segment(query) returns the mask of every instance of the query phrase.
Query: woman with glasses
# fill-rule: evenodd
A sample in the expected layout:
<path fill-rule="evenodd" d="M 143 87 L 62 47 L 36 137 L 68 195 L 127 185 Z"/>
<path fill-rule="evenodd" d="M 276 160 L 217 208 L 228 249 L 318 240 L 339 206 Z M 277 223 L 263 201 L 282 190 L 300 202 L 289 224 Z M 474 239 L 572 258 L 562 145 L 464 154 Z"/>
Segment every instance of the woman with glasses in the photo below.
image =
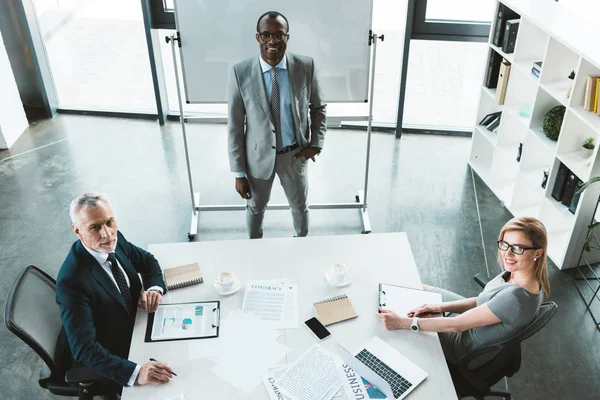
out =
<path fill-rule="evenodd" d="M 377 316 L 388 330 L 407 329 L 439 332 L 439 336 L 446 359 L 457 365 L 463 356 L 478 348 L 505 340 L 520 332 L 534 319 L 544 299 L 548 297 L 550 292 L 547 270 L 546 250 L 548 241 L 545 227 L 539 220 L 529 217 L 518 217 L 506 222 L 498 237 L 498 260 L 504 271 L 491 280 L 477 297 L 467 298 L 443 289 L 422 285 L 425 290 L 441 293 L 443 302 L 439 304 L 425 304 L 410 311 L 407 316 L 400 316 L 388 309 L 381 309 Z M 444 313 L 452 314 L 448 317 L 443 317 Z"/>

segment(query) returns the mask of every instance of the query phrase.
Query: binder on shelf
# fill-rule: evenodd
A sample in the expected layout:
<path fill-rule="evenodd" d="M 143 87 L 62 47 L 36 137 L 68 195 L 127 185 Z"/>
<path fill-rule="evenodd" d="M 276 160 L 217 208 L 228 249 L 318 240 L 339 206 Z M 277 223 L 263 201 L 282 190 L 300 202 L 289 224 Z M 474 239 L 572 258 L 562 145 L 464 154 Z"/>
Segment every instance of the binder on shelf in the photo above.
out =
<path fill-rule="evenodd" d="M 562 204 L 568 207 L 569 207 L 573 199 L 573 195 L 574 195 L 578 179 L 574 174 L 570 174 L 567 179 L 567 181 L 565 185 L 565 187 L 562 198 Z"/>
<path fill-rule="evenodd" d="M 554 199 L 559 202 L 562 200 L 564 190 L 567 179 L 570 172 L 568 168 L 563 164 L 561 163 L 557 173 L 557 176 L 551 194 Z"/>
<path fill-rule="evenodd" d="M 338 296 L 333 297 L 317 302 L 313 303 L 314 309 L 318 319 L 325 326 L 350 319 L 356 318 L 358 316 L 347 295 L 343 294 Z"/>
<path fill-rule="evenodd" d="M 508 83 L 510 73 L 511 65 L 505 58 L 500 67 L 496 96 L 497 104 L 502 105 L 504 104 Z"/>
<path fill-rule="evenodd" d="M 497 87 L 500 67 L 503 58 L 500 54 L 493 50 L 490 51 L 490 56 L 488 60 L 488 64 L 486 73 L 485 84 L 486 87 L 492 89 Z"/>
<path fill-rule="evenodd" d="M 164 270 L 164 274 L 167 287 L 168 290 L 172 290 L 189 286 L 202 283 L 204 278 L 201 275 L 200 268 L 198 263 L 193 263 L 185 265 L 167 269 Z"/>
<path fill-rule="evenodd" d="M 514 52 L 520 21 L 520 19 L 510 19 L 512 20 L 507 20 L 505 24 L 506 26 L 504 34 L 503 41 L 502 49 L 505 53 L 509 54 Z"/>
<path fill-rule="evenodd" d="M 491 132 L 493 132 L 499 127 L 501 120 L 501 116 L 499 115 L 491 122 L 486 126 L 486 129 Z"/>
<path fill-rule="evenodd" d="M 599 103 L 600 93 L 600 78 L 596 78 L 596 88 L 594 106 L 594 113 L 595 111 L 597 115 L 600 115 L 600 107 Z"/>
<path fill-rule="evenodd" d="M 495 112 L 485 115 L 479 123 L 479 125 L 487 126 L 499 117 L 500 117 L 501 113 L 501 111 L 497 111 L 499 112 Z"/>
<path fill-rule="evenodd" d="M 573 214 L 575 214 L 577 207 L 581 194 L 576 194 L 571 202 L 569 207 L 569 211 Z M 576 185 L 575 192 L 579 191 L 583 185 L 583 181 L 579 180 L 578 180 Z"/>
<path fill-rule="evenodd" d="M 496 46 L 502 46 L 503 41 L 503 37 L 505 29 L 505 24 L 507 20 L 513 19 L 519 17 L 519 15 L 503 4 L 499 3 L 498 6 L 498 10 L 494 27 L 494 34 L 492 38 L 492 43 Z"/>

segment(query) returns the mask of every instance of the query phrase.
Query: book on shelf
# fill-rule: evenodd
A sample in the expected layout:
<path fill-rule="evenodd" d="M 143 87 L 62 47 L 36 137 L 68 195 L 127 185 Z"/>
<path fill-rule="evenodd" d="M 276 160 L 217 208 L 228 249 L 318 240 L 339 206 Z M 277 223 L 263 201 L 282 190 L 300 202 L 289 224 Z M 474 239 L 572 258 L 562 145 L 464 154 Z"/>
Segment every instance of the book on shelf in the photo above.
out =
<path fill-rule="evenodd" d="M 594 112 L 598 115 L 600 115 L 599 97 L 600 93 L 600 77 L 598 78 L 596 78 L 596 88 L 594 104 Z"/>
<path fill-rule="evenodd" d="M 577 207 L 581 194 L 575 194 L 569 206 L 569 211 L 573 214 L 575 214 Z M 583 185 L 583 181 L 582 180 L 578 180 L 576 184 L 575 193 L 576 193 L 580 190 Z"/>
<path fill-rule="evenodd" d="M 573 199 L 574 194 L 576 189 L 577 183 L 579 179 L 573 174 L 571 173 L 568 177 L 566 182 L 565 187 L 562 198 L 562 204 L 568 207 L 569 207 Z"/>
<path fill-rule="evenodd" d="M 531 72 L 535 77 L 539 78 L 540 76 L 540 70 L 535 69 L 537 68 L 532 67 Z"/>
<path fill-rule="evenodd" d="M 203 283 L 203 278 L 201 275 L 200 268 L 198 263 L 193 263 L 172 268 L 164 269 L 164 274 L 167 287 L 168 290 L 172 290 L 198 284 Z"/>
<path fill-rule="evenodd" d="M 597 85 L 599 78 L 600 80 L 600 75 L 591 75 L 586 78 L 586 85 L 584 97 L 584 110 L 589 111 L 596 111 L 597 107 L 596 102 L 597 96 L 596 98 L 596 93 L 598 85 Z"/>
<path fill-rule="evenodd" d="M 567 178 L 568 178 L 571 172 L 565 165 L 561 163 L 560 165 L 551 195 L 556 201 L 561 202 L 563 198 L 563 194 L 565 190 L 565 186 L 567 182 Z"/>
<path fill-rule="evenodd" d="M 320 322 L 325 326 L 350 319 L 356 318 L 358 316 L 347 295 L 343 294 L 343 295 L 336 296 L 317 302 L 313 303 L 314 309 Z"/>
<path fill-rule="evenodd" d="M 533 63 L 533 67 L 531 68 L 538 70 L 536 71 L 541 72 L 543 62 L 542 61 L 538 61 Z"/>
<path fill-rule="evenodd" d="M 504 104 L 508 83 L 510 72 L 511 67 L 511 63 L 505 59 L 502 62 L 499 73 L 498 83 L 497 87 L 496 96 L 497 104 L 502 105 Z"/>

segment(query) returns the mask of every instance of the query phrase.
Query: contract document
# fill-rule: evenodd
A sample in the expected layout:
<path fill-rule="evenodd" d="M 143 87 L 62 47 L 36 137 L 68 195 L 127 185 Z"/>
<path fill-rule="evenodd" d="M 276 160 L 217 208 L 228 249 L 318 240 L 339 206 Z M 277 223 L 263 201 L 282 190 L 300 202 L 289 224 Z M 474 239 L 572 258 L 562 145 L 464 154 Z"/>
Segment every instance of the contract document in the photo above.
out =
<path fill-rule="evenodd" d="M 297 285 L 287 283 L 287 280 L 267 281 L 260 281 L 252 280 L 247 283 L 246 290 L 242 306 L 242 311 L 246 313 L 252 313 L 261 319 L 270 322 L 277 329 L 298 328 L 298 306 Z"/>

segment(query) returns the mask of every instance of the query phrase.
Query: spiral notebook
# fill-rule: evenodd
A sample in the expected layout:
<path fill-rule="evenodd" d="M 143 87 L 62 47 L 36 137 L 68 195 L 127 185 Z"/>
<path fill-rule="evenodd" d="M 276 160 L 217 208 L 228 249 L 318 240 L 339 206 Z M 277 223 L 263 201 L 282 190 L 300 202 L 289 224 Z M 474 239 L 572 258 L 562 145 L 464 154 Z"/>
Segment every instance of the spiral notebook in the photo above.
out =
<path fill-rule="evenodd" d="M 356 318 L 358 316 L 347 295 L 343 294 L 338 296 L 333 297 L 317 302 L 313 303 L 315 311 L 320 322 L 325 326 L 350 319 Z"/>
<path fill-rule="evenodd" d="M 168 290 L 172 290 L 193 285 L 202 283 L 203 279 L 201 275 L 200 268 L 198 263 L 194 263 L 185 265 L 167 269 L 164 270 L 164 274 Z"/>

